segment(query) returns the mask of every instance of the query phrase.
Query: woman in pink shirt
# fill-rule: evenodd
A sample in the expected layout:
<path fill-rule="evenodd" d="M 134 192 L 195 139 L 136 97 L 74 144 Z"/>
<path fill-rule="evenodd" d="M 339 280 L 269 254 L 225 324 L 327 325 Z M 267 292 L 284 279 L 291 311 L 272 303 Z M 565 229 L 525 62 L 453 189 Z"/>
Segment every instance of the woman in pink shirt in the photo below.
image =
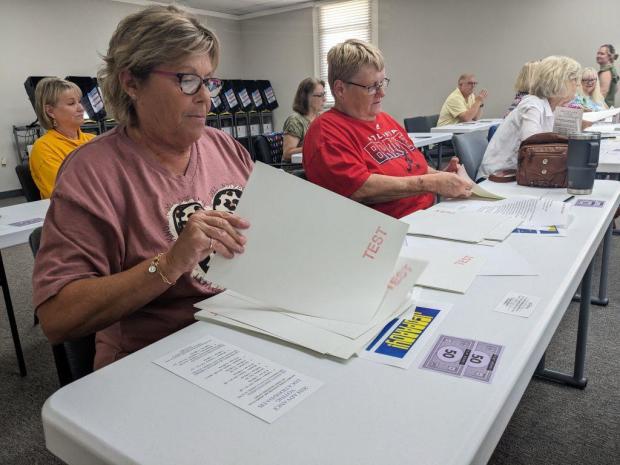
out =
<path fill-rule="evenodd" d="M 107 107 L 120 123 L 118 127 L 72 153 L 61 168 L 44 226 L 33 277 L 35 306 L 44 332 L 53 344 L 96 332 L 95 368 L 106 365 L 193 322 L 194 303 L 222 290 L 208 280 L 209 257 L 214 252 L 229 258 L 243 252 L 246 240 L 241 231 L 249 226 L 246 221 L 233 214 L 252 167 L 252 162 L 246 150 L 226 133 L 205 126 L 205 119 L 210 107 L 210 97 L 218 93 L 222 82 L 213 76 L 219 60 L 219 44 L 215 35 L 194 18 L 175 7 L 152 6 L 122 19 L 112 37 L 99 76 Z"/>

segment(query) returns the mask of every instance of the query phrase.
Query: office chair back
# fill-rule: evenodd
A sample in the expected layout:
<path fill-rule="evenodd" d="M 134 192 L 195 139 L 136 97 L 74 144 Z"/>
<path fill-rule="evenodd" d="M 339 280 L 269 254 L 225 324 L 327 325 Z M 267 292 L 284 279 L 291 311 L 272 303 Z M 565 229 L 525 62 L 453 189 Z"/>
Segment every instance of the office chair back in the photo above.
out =
<path fill-rule="evenodd" d="M 423 116 L 408 118 L 404 119 L 404 127 L 408 133 L 426 133 L 430 132 L 431 128 L 436 126 L 438 119 L 438 115 L 432 115 L 428 116 Z"/>
<path fill-rule="evenodd" d="M 91 334 L 86 336 L 59 344 L 52 345 L 52 350 L 59 380 L 61 387 L 66 385 L 93 372 L 93 368 L 95 353 L 95 334 Z M 40 245 L 42 228 L 38 226 L 30 235 L 29 242 L 33 255 L 36 256 Z"/>
<path fill-rule="evenodd" d="M 15 168 L 16 173 L 20 183 L 25 197 L 28 202 L 36 201 L 41 199 L 40 193 L 32 177 L 31 172 L 29 166 L 27 162 L 18 164 Z"/>
<path fill-rule="evenodd" d="M 489 128 L 487 138 L 488 142 L 489 140 L 489 143 L 495 133 L 499 126 L 499 124 L 498 124 L 490 127 Z"/>
<path fill-rule="evenodd" d="M 471 179 L 476 181 L 476 176 L 488 144 L 487 135 L 484 131 L 476 131 L 476 132 L 461 134 L 455 134 L 452 140 L 457 155 Z"/>

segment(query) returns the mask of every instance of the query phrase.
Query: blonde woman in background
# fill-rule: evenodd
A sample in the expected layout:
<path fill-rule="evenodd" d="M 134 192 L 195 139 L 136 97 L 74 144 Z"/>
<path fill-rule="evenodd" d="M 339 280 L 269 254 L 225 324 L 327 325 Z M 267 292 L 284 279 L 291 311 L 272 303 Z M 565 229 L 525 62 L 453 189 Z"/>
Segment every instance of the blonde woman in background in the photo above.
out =
<path fill-rule="evenodd" d="M 584 68 L 581 79 L 581 83 L 577 90 L 577 94 L 571 104 L 575 104 L 587 111 L 600 111 L 608 108 L 604 97 L 601 92 L 597 71 L 589 66 L 588 68 Z"/>
<path fill-rule="evenodd" d="M 524 97 L 530 94 L 530 89 L 532 80 L 536 67 L 541 62 L 537 60 L 535 61 L 526 62 L 522 67 L 518 75 L 514 86 L 516 94 L 512 103 L 504 115 L 505 119 L 511 111 L 515 109 Z"/>
<path fill-rule="evenodd" d="M 54 187 L 58 171 L 65 158 L 74 150 L 95 137 L 95 135 L 82 132 L 80 128 L 84 121 L 84 109 L 81 103 L 82 93 L 77 84 L 55 77 L 41 79 L 35 90 L 35 110 L 40 125 L 47 130 L 46 134 L 35 141 L 29 160 L 30 171 L 43 199 L 50 198 Z"/>
<path fill-rule="evenodd" d="M 522 141 L 535 134 L 552 131 L 554 122 L 554 109 L 558 106 L 562 106 L 573 100 L 581 73 L 581 65 L 572 58 L 561 56 L 551 56 L 544 59 L 537 65 L 533 76 L 529 95 L 523 98 L 516 108 L 508 116 L 502 123 L 489 143 L 476 178 L 485 177 L 499 170 L 517 168 L 517 154 Z"/>
<path fill-rule="evenodd" d="M 609 44 L 604 44 L 598 49 L 596 56 L 596 60 L 599 66 L 598 76 L 599 76 L 601 92 L 605 98 L 605 103 L 610 107 L 615 106 L 615 95 L 617 91 L 618 82 L 620 78 L 614 63 L 618 58 L 618 55 L 613 45 Z"/>

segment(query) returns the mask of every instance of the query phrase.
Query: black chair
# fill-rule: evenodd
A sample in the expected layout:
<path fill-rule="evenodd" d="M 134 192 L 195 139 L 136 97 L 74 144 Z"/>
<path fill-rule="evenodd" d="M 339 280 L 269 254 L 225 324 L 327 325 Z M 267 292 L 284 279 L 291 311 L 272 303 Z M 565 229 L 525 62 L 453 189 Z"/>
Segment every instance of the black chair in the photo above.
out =
<path fill-rule="evenodd" d="M 28 202 L 36 201 L 41 199 L 40 193 L 32 177 L 29 166 L 26 161 L 26 163 L 21 163 L 16 166 L 15 169 L 17 175 L 23 191 L 25 197 Z"/>
<path fill-rule="evenodd" d="M 66 385 L 93 372 L 93 366 L 95 354 L 95 334 L 91 334 L 86 336 L 59 344 L 52 345 L 52 349 L 58 376 L 61 387 Z M 40 245 L 42 228 L 40 227 L 32 232 L 29 238 L 29 242 L 33 255 L 37 254 Z"/>
<path fill-rule="evenodd" d="M 472 133 L 456 134 L 453 138 L 453 143 L 458 157 L 461 163 L 464 165 L 465 169 L 472 180 L 476 180 L 476 176 L 488 144 L 486 131 L 477 131 Z"/>
<path fill-rule="evenodd" d="M 438 122 L 439 114 L 423 116 L 408 118 L 404 119 L 404 127 L 408 133 L 427 133 L 431 132 L 431 128 L 436 127 Z M 422 151 L 429 160 L 436 159 L 436 168 L 441 170 L 442 156 L 454 156 L 454 150 L 451 141 L 447 141 L 438 144 L 432 148 L 423 146 Z"/>

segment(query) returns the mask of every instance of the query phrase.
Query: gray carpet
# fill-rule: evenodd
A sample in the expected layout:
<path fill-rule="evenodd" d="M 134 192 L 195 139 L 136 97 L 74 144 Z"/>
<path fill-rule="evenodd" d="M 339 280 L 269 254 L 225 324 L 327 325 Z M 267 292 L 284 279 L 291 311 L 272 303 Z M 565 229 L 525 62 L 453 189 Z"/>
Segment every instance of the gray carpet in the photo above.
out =
<path fill-rule="evenodd" d="M 567 464 L 610 465 L 620 463 L 620 362 L 620 288 L 618 281 L 620 250 L 620 237 L 614 237 L 610 274 L 609 294 L 611 302 L 608 307 L 593 307 L 590 321 L 587 372 L 589 379 L 588 387 L 583 391 L 537 380 L 531 382 L 488 464 L 494 465 Z M 40 410 L 44 401 L 59 387 L 50 348 L 39 328 L 32 325 L 31 292 L 31 276 L 33 260 L 28 245 L 9 248 L 2 251 L 29 373 L 25 379 L 19 376 L 3 300 L 0 301 L 0 464 L 61 464 L 45 448 L 40 416 Z M 578 304 L 572 304 L 554 337 L 547 354 L 547 367 L 569 371 L 574 349 Z M 24 199 L 0 200 L 0 206 L 18 202 Z M 597 268 L 594 276 L 599 277 Z"/>

